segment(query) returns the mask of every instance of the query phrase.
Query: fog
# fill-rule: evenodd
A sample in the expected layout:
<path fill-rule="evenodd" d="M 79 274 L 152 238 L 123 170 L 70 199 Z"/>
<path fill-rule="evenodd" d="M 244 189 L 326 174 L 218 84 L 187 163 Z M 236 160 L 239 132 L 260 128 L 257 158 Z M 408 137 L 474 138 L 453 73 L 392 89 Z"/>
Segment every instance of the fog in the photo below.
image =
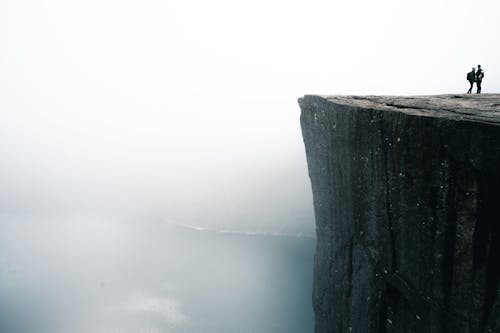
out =
<path fill-rule="evenodd" d="M 405 94 L 460 93 L 466 91 L 465 72 L 480 62 L 485 70 L 484 92 L 497 92 L 500 82 L 496 60 L 499 55 L 496 13 L 499 6 L 493 1 L 422 1 L 411 3 L 396 1 L 274 1 L 270 2 L 198 1 L 26 1 L 3 1 L 0 5 L 0 60 L 0 157 L 0 208 L 9 211 L 111 210 L 117 212 L 132 211 L 176 220 L 181 223 L 240 229 L 300 230 L 313 234 L 311 198 L 298 119 L 300 113 L 295 99 L 307 93 L 336 94 Z"/>
<path fill-rule="evenodd" d="M 226 289 L 218 282 L 228 282 L 227 293 L 215 308 L 225 312 L 240 306 L 276 317 L 259 324 L 248 314 L 234 317 L 245 325 L 241 332 L 292 332 L 291 328 L 311 327 L 310 304 L 312 252 L 314 232 L 312 199 L 299 123 L 297 98 L 305 94 L 419 94 L 463 93 L 469 88 L 464 74 L 479 63 L 485 71 L 483 93 L 500 91 L 498 2 L 486 0 L 472 2 L 463 0 L 381 1 L 243 1 L 75 0 L 3 0 L 0 4 L 0 238 L 0 300 L 0 318 L 18 318 L 7 323 L 12 333 L 30 307 L 51 304 L 39 312 L 38 330 L 46 320 L 47 332 L 110 331 L 109 324 L 122 332 L 198 332 L 238 332 L 232 322 L 218 328 L 218 314 L 200 315 L 211 309 L 210 302 Z M 164 315 L 122 321 L 133 307 L 162 309 Z M 231 257 L 226 266 L 203 256 L 214 251 Z M 57 326 L 53 316 L 67 305 L 69 317 Z M 208 282 L 197 292 L 189 293 L 209 271 Z M 291 279 L 286 291 L 278 289 L 280 279 Z M 161 283 L 170 279 L 169 284 L 182 291 L 176 294 Z M 286 257 L 291 261 L 281 269 L 275 269 Z M 102 325 L 87 319 L 102 316 Z M 76 322 L 94 323 L 90 330 Z M 142 271 L 145 275 L 135 278 L 130 272 Z M 116 309 L 106 316 L 101 307 Z M 36 303 L 31 296 L 40 294 L 38 300 L 50 299 Z M 106 274 L 114 278 L 113 284 L 105 280 Z M 23 327 L 18 332 L 29 332 L 35 329 Z M 207 266 L 195 268 L 201 259 Z M 233 271 L 239 278 L 227 279 Z"/>

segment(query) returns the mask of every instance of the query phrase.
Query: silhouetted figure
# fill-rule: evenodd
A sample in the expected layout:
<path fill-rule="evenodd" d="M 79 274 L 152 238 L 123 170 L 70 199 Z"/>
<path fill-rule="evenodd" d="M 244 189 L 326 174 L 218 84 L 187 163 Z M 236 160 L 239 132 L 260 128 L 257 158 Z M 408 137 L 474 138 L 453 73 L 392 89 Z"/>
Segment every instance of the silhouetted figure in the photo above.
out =
<path fill-rule="evenodd" d="M 468 91 L 467 90 L 467 94 L 471 94 L 472 93 L 473 85 L 476 80 L 476 77 L 475 68 L 472 68 L 472 71 L 467 73 L 467 80 L 469 81 L 470 85 L 470 87 Z"/>
<path fill-rule="evenodd" d="M 477 94 L 480 94 L 481 92 L 481 86 L 482 80 L 484 77 L 484 72 L 481 67 L 481 65 L 478 65 L 478 69 L 476 73 L 476 78 Z"/>

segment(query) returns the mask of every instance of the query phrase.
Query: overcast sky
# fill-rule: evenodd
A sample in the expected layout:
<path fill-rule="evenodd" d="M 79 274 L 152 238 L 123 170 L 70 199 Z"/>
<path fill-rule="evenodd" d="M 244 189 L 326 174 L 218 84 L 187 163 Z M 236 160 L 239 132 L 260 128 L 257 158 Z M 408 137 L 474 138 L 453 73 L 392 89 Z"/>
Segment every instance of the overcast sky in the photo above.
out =
<path fill-rule="evenodd" d="M 35 207 L 94 209 L 99 206 L 132 208 L 182 220 L 208 220 L 253 218 L 278 222 L 280 216 L 296 216 L 298 225 L 311 216 L 309 188 L 296 99 L 305 94 L 412 94 L 463 93 L 469 88 L 464 75 L 473 66 L 481 63 L 485 71 L 483 92 L 499 92 L 500 85 L 499 1 L 430 0 L 410 1 L 393 0 L 321 1 L 231 1 L 87 0 L 83 1 L 51 0 L 1 0 L 0 8 L 0 210 L 29 210 Z"/>

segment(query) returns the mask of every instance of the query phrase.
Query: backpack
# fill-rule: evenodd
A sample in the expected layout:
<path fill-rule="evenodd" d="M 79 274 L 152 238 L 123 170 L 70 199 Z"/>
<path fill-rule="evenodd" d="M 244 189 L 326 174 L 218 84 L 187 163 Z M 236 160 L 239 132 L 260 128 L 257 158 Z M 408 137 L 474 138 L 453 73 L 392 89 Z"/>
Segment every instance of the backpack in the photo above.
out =
<path fill-rule="evenodd" d="M 469 81 L 474 81 L 475 77 L 474 73 L 472 72 L 468 72 L 466 78 Z"/>

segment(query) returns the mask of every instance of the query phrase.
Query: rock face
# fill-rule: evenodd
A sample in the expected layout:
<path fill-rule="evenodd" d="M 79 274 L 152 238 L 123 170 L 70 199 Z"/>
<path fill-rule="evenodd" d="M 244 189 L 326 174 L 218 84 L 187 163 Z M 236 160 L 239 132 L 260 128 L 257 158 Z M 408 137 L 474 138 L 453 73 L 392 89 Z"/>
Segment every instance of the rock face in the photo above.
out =
<path fill-rule="evenodd" d="M 499 288 L 500 266 L 500 95 L 445 95 L 412 97 L 348 96 L 306 96 L 299 99 L 301 110 L 301 124 L 313 192 L 317 237 L 313 299 L 317 333 L 350 332 L 500 332 L 500 305 Z"/>

